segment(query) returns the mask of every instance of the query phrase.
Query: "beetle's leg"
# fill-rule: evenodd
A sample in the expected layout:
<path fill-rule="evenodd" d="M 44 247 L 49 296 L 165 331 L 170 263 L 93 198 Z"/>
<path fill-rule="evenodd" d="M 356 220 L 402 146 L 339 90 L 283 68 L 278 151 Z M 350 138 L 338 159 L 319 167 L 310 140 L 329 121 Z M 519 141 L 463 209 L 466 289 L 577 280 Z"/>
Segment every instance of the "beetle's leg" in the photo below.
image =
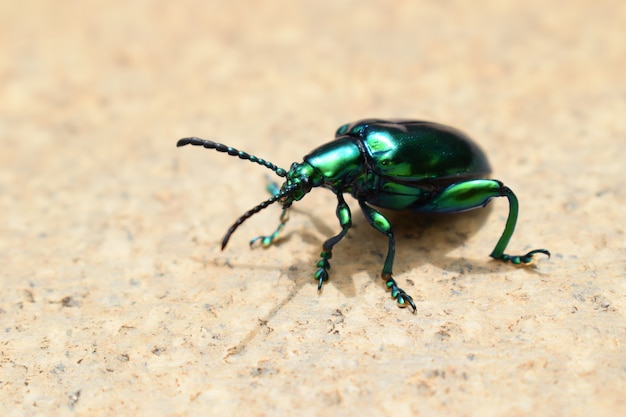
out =
<path fill-rule="evenodd" d="M 269 193 L 271 195 L 275 195 L 279 193 L 280 192 L 280 188 L 279 184 L 272 180 L 271 180 L 269 176 L 266 176 L 267 180 L 266 189 Z"/>
<path fill-rule="evenodd" d="M 288 208 L 282 210 L 280 218 L 280 222 L 276 229 L 272 234 L 265 236 L 257 236 L 250 240 L 249 246 L 253 246 L 257 241 L 260 241 L 262 247 L 267 247 L 271 245 L 278 237 L 282 229 L 289 218 Z M 280 191 L 280 187 L 277 182 L 272 181 L 268 176 L 267 179 L 266 190 L 272 195 L 277 195 Z"/>
<path fill-rule="evenodd" d="M 504 261 L 509 261 L 515 264 L 530 264 L 533 260 L 533 256 L 537 253 L 541 253 L 550 257 L 550 252 L 545 249 L 538 249 L 532 250 L 524 255 L 510 255 L 503 253 L 511 238 L 515 228 L 518 215 L 519 206 L 517 198 L 511 189 L 505 186 L 500 182 L 498 181 L 500 188 L 500 196 L 506 196 L 509 202 L 509 212 L 504 231 L 503 232 L 495 247 L 490 255 L 492 258 Z"/>
<path fill-rule="evenodd" d="M 381 213 L 359 200 L 360 207 L 371 226 L 387 236 L 389 240 L 389 246 L 381 276 L 385 283 L 386 287 L 390 289 L 392 297 L 395 298 L 399 307 L 405 307 L 409 304 L 415 314 L 416 307 L 411 297 L 405 291 L 398 287 L 392 275 L 392 270 L 395 252 L 395 240 L 392 225 Z"/>
<path fill-rule="evenodd" d="M 262 247 L 266 247 L 270 246 L 278 237 L 282 229 L 285 225 L 289 218 L 289 207 L 283 209 L 280 218 L 280 222 L 276 229 L 272 234 L 265 236 L 257 236 L 252 239 L 249 244 L 251 247 L 258 241 L 260 241 Z"/>
<path fill-rule="evenodd" d="M 338 204 L 336 210 L 336 214 L 342 229 L 338 234 L 328 239 L 324 242 L 322 251 L 320 255 L 321 259 L 317 264 L 318 269 L 314 275 L 316 280 L 318 280 L 318 291 L 321 289 L 323 282 L 329 279 L 328 271 L 330 267 L 329 259 L 332 258 L 332 249 L 346 234 L 352 225 L 351 214 L 349 207 L 346 203 L 341 192 L 337 192 Z"/>
<path fill-rule="evenodd" d="M 512 190 L 497 180 L 480 179 L 466 181 L 451 185 L 432 197 L 428 203 L 420 207 L 420 210 L 436 212 L 450 212 L 461 211 L 484 206 L 494 197 L 507 197 L 509 204 L 509 212 L 504 231 L 501 236 L 490 256 L 497 260 L 509 261 L 515 264 L 531 264 L 534 254 L 541 253 L 550 256 L 550 252 L 545 249 L 535 249 L 523 255 L 507 255 L 504 251 L 510 240 L 515 229 L 519 208 L 518 200 Z"/>

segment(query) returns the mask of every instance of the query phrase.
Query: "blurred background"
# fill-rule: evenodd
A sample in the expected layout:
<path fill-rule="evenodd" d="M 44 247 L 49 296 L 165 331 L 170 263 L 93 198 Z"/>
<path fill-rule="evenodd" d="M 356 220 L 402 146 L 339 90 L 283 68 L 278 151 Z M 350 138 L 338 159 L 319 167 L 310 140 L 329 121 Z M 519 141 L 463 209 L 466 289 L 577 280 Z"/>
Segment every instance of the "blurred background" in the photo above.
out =
<path fill-rule="evenodd" d="M 623 150 L 626 143 L 626 9 L 617 1 L 385 1 L 288 2 L 268 1 L 27 1 L 0 3 L 0 323 L 0 414 L 118 414 L 381 415 L 404 413 L 412 415 L 615 415 L 626 409 L 625 313 L 626 309 Z M 366 223 L 351 200 L 356 225 L 335 251 L 331 279 L 319 295 L 312 277 L 322 241 L 338 231 L 333 194 L 322 190 L 311 193 L 293 211 L 282 242 L 269 250 L 248 250 L 249 238 L 273 230 L 281 210 L 269 208 L 241 226 L 224 253 L 218 247 L 224 232 L 240 214 L 267 198 L 265 169 L 205 149 L 175 148 L 177 138 L 194 135 L 225 143 L 286 167 L 332 137 L 338 125 L 367 117 L 427 119 L 458 127 L 474 138 L 488 154 L 495 174 L 515 191 L 522 203 L 518 227 L 508 249 L 513 253 L 546 246 L 554 256 L 539 259 L 535 268 L 515 268 L 487 258 L 505 224 L 507 203 L 494 201 L 489 209 L 459 217 L 413 220 L 396 215 L 398 240 L 395 278 L 418 302 L 417 315 L 397 309 L 379 277 L 387 242 Z"/>

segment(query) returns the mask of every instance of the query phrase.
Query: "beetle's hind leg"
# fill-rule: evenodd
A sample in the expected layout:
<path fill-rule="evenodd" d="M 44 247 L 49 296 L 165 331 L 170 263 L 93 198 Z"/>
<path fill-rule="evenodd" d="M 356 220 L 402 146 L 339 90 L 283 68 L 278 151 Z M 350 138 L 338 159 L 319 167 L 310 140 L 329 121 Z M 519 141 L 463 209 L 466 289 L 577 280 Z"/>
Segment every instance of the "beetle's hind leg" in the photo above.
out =
<path fill-rule="evenodd" d="M 509 202 L 509 212 L 504 231 L 501 236 L 490 256 L 503 261 L 509 261 L 514 264 L 531 264 L 533 261 L 533 256 L 538 253 L 544 254 L 550 257 L 550 252 L 545 249 L 538 249 L 532 250 L 523 255 L 510 255 L 503 253 L 514 231 L 518 215 L 519 205 L 517 198 L 511 189 L 505 186 L 500 182 L 498 181 L 500 188 L 500 196 L 506 196 Z"/>
<path fill-rule="evenodd" d="M 322 251 L 320 255 L 321 259 L 317 264 L 318 269 L 315 274 L 315 278 L 318 282 L 318 291 L 322 289 L 323 282 L 328 280 L 329 276 L 328 271 L 330 267 L 329 259 L 332 259 L 332 249 L 346 234 L 352 225 L 351 213 L 349 207 L 346 203 L 341 193 L 337 193 L 338 203 L 336 211 L 336 214 L 342 229 L 338 234 L 328 239 L 324 242 Z"/>
<path fill-rule="evenodd" d="M 509 204 L 509 212 L 504 231 L 490 255 L 492 258 L 515 264 L 532 264 L 534 254 L 541 253 L 550 256 L 550 252 L 545 249 L 534 249 L 523 255 L 507 255 L 504 251 L 514 232 L 518 216 L 519 206 L 517 198 L 513 192 L 500 181 L 491 179 L 475 179 L 452 184 L 432 197 L 429 202 L 420 206 L 420 210 L 434 212 L 458 212 L 484 206 L 494 197 L 507 197 Z"/>
<path fill-rule="evenodd" d="M 391 223 L 381 213 L 369 206 L 363 201 L 359 201 L 360 207 L 371 226 L 387 236 L 389 240 L 389 247 L 382 272 L 381 277 L 385 282 L 386 287 L 391 290 L 392 297 L 396 299 L 398 306 L 403 308 L 410 305 L 414 314 L 416 311 L 416 307 L 411 297 L 402 289 L 398 287 L 396 282 L 392 276 L 392 271 L 395 252 L 395 240 Z"/>
<path fill-rule="evenodd" d="M 252 247 L 258 241 L 262 247 L 268 247 L 277 240 L 281 231 L 289 219 L 289 208 L 283 208 L 282 212 L 280 216 L 280 223 L 272 234 L 265 236 L 257 236 L 250 240 L 249 245 Z M 266 190 L 272 195 L 277 195 L 280 191 L 280 187 L 277 183 L 273 181 L 268 177 L 268 181 L 266 186 Z"/>

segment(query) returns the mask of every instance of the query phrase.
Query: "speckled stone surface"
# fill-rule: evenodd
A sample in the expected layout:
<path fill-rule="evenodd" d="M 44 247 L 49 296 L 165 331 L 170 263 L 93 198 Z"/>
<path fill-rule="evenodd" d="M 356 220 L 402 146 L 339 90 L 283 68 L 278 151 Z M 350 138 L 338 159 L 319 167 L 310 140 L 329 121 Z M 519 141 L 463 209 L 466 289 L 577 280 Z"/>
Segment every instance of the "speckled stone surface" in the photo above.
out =
<path fill-rule="evenodd" d="M 626 144 L 626 8 L 618 1 L 521 2 L 401 1 L 280 2 L 228 1 L 26 1 L 0 3 L 0 415 L 206 415 L 513 416 L 546 415 L 626 415 L 626 205 L 624 151 Z M 248 239 L 273 230 L 281 210 L 270 207 L 241 226 L 224 252 L 218 247 L 225 230 L 238 216 L 265 198 L 265 169 L 203 149 L 174 147 L 177 138 L 194 135 L 224 142 L 286 167 L 330 138 L 339 124 L 366 117 L 420 118 L 450 124 L 467 132 L 488 152 L 496 177 L 516 191 L 521 203 L 519 223 L 508 250 L 515 253 L 543 246 L 553 251 L 552 259 L 539 258 L 534 268 L 518 268 L 493 261 L 488 257 L 505 224 L 507 202 L 494 200 L 489 209 L 448 218 L 392 215 L 397 234 L 395 278 L 417 300 L 417 314 L 396 307 L 379 277 L 387 244 L 384 237 L 369 227 L 352 200 L 354 227 L 334 251 L 332 276 L 319 295 L 312 277 L 322 241 L 338 231 L 333 193 L 317 189 L 296 205 L 280 244 L 268 249 L 248 250 Z"/>

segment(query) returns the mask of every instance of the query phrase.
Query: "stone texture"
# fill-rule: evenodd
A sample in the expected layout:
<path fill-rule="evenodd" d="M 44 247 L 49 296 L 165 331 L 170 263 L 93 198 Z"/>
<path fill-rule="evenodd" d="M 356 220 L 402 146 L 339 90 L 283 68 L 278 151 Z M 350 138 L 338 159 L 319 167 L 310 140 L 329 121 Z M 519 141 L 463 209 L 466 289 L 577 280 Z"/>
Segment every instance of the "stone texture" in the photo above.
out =
<path fill-rule="evenodd" d="M 617 1 L 522 2 L 404 1 L 279 2 L 229 1 L 24 1 L 0 4 L 0 392 L 0 415 L 477 415 L 618 415 L 626 413 L 626 324 L 624 148 L 626 144 L 626 9 Z M 496 176 L 516 191 L 522 204 L 518 228 L 509 247 L 512 253 L 545 246 L 554 253 L 550 260 L 539 258 L 535 268 L 517 268 L 491 261 L 488 256 L 504 226 L 506 201 L 494 201 L 488 210 L 445 218 L 392 216 L 397 232 L 396 280 L 418 301 L 417 315 L 396 308 L 379 277 L 387 241 L 368 226 L 352 200 L 355 228 L 335 250 L 331 279 L 318 296 L 312 276 L 322 241 L 338 230 L 332 193 L 318 189 L 295 206 L 281 244 L 266 250 L 248 250 L 248 238 L 273 230 L 280 210 L 270 207 L 240 227 L 223 253 L 218 249 L 222 235 L 237 216 L 266 198 L 264 168 L 198 148 L 174 148 L 177 138 L 195 135 L 228 143 L 287 168 L 314 147 L 331 139 L 337 125 L 371 116 L 428 119 L 460 127 L 487 149 Z"/>

